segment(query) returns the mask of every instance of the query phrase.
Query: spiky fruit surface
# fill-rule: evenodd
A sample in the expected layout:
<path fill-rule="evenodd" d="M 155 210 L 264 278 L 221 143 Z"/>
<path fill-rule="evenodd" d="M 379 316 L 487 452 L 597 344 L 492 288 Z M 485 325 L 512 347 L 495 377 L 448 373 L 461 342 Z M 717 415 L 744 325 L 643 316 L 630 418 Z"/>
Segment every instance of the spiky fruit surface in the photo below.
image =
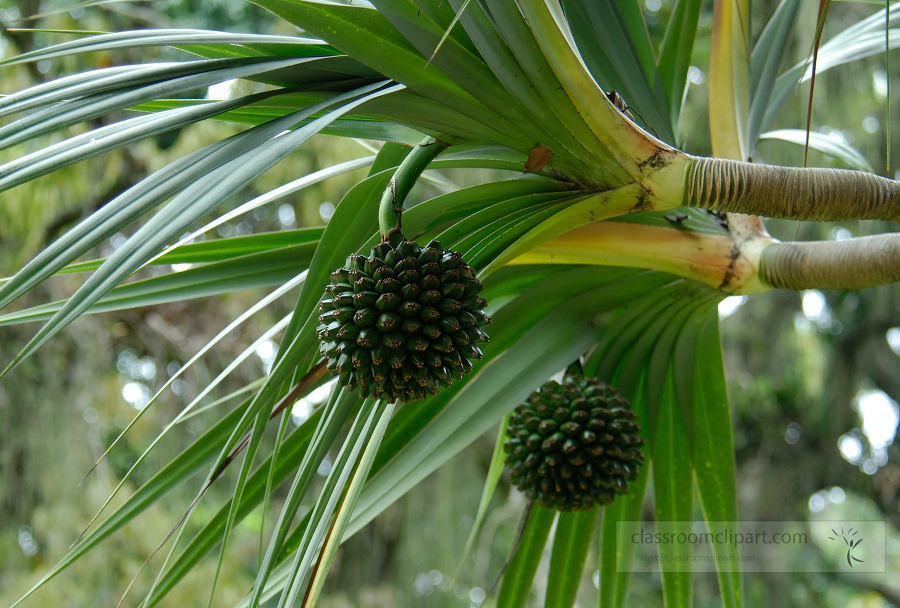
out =
<path fill-rule="evenodd" d="M 626 494 L 628 482 L 635 479 L 643 462 L 643 455 L 639 447 L 645 442 L 637 434 L 641 429 L 628 402 L 619 395 L 617 390 L 595 379 L 567 376 L 561 384 L 552 380 L 530 395 L 527 401 L 516 408 L 507 430 L 510 440 L 504 445 L 507 454 L 506 463 L 510 470 L 513 484 L 528 497 L 545 507 L 561 511 L 584 510 L 612 503 L 616 493 Z"/>
<path fill-rule="evenodd" d="M 473 369 L 472 361 L 483 358 L 477 344 L 489 341 L 481 327 L 491 322 L 482 310 L 488 303 L 478 295 L 483 288 L 472 269 L 463 262 L 460 254 L 443 249 L 438 241 L 433 241 L 424 248 L 400 237 L 373 247 L 369 257 L 352 254 L 343 267 L 331 274 L 332 281 L 320 303 L 320 315 L 317 330 L 322 355 L 326 357 L 329 371 L 338 377 L 339 383 L 366 396 L 409 402 L 437 394 L 441 386 L 447 387 Z"/>

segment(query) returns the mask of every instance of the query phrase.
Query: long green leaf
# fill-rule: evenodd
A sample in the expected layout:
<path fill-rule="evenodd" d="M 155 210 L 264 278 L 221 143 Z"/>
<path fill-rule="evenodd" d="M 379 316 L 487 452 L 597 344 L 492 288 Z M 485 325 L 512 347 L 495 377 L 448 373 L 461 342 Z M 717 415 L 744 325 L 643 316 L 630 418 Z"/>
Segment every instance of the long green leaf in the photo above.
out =
<path fill-rule="evenodd" d="M 178 248 L 228 221 L 245 214 L 259 207 L 335 176 L 367 166 L 374 160 L 374 156 L 370 156 L 337 164 L 315 172 L 276 188 L 245 203 L 226 213 L 189 234 L 170 247 L 168 247 L 151 262 L 168 255 Z"/>
<path fill-rule="evenodd" d="M 550 531 L 557 514 L 555 510 L 547 509 L 537 504 L 533 504 L 530 510 L 529 516 L 521 535 L 521 539 L 515 553 L 503 578 L 497 601 L 497 608 L 518 608 L 527 604 L 536 572 Z"/>
<path fill-rule="evenodd" d="M 387 405 L 384 401 L 369 399 L 364 400 L 327 478 L 322 491 L 313 509 L 292 568 L 291 577 L 285 586 L 278 604 L 279 608 L 296 605 L 300 593 L 304 587 L 305 577 L 320 551 L 320 547 L 331 528 L 332 518 L 341 500 L 345 497 L 348 483 L 356 468 L 360 457 Z"/>
<path fill-rule="evenodd" d="M 288 45 L 296 56 L 339 54 L 320 40 L 300 37 L 229 33 L 204 30 L 178 29 L 159 29 L 157 30 L 140 30 L 90 36 L 23 54 L 0 62 L 0 66 L 17 64 L 61 57 L 69 55 L 150 46 L 224 45 Z"/>
<path fill-rule="evenodd" d="M 782 0 L 775 12 L 766 25 L 751 54 L 750 69 L 750 110 L 748 118 L 748 139 L 751 145 L 755 145 L 760 136 L 764 118 L 772 97 L 776 79 L 797 22 L 801 2 L 797 0 Z"/>
<path fill-rule="evenodd" d="M 358 99 L 340 107 L 311 124 L 273 139 L 259 150 L 255 150 L 226 164 L 186 189 L 150 220 L 109 258 L 68 301 L 64 307 L 47 323 L 16 357 L 7 370 L 35 350 L 83 312 L 156 253 L 164 243 L 173 241 L 187 227 L 207 214 L 229 196 L 273 166 L 317 132 L 321 125 L 327 124 L 359 103 Z M 397 86 L 372 92 L 381 85 L 374 85 L 350 94 L 340 95 L 329 102 L 322 102 L 326 106 L 349 97 L 380 95 L 392 92 Z M 261 130 L 274 136 L 303 116 L 291 116 L 268 123 Z M 308 115 L 322 108 L 314 106 L 304 111 Z"/>
<path fill-rule="evenodd" d="M 674 144 L 674 133 L 665 91 L 653 54 L 640 8 L 635 0 L 625 0 L 618 2 L 592 2 L 588 0 L 563 0 L 562 4 L 577 45 L 585 64 L 605 91 L 617 90 L 626 100 L 660 136 L 663 140 Z"/>
<path fill-rule="evenodd" d="M 682 111 L 685 103 L 688 84 L 687 76 L 691 61 L 701 8 L 703 3 L 699 0 L 677 0 L 666 28 L 665 36 L 659 50 L 659 73 L 668 104 L 673 133 L 677 135 Z"/>
<path fill-rule="evenodd" d="M 292 59 L 283 60 L 215 60 L 226 67 L 210 68 L 205 61 L 195 67 L 197 72 L 115 92 L 107 92 L 60 102 L 26 116 L 0 128 L 0 150 L 44 134 L 106 114 L 161 97 L 172 96 L 191 89 L 204 88 L 228 79 L 251 76 L 265 71 L 287 67 L 310 59 Z M 188 116 L 180 122 L 173 121 L 173 128 L 279 94 L 279 91 L 270 91 L 238 99 L 221 101 L 209 105 L 205 111 L 200 108 L 171 112 L 162 116 Z M 101 145 L 103 140 L 116 124 L 72 139 L 80 141 L 86 138 L 98 151 L 88 154 L 82 151 L 84 158 L 110 148 Z M 37 162 L 29 159 L 36 155 L 31 155 L 0 167 L 1 185 L 8 180 L 6 176 L 24 165 Z M 63 142 L 48 149 L 45 155 L 55 149 L 71 149 L 71 143 Z M 149 130 L 146 136 L 154 135 L 155 131 Z M 146 117 L 132 120 L 146 121 Z M 161 122 L 162 117 L 158 117 L 156 122 Z"/>
<path fill-rule="evenodd" d="M 458 0 L 452 0 L 452 4 L 462 16 L 461 20 L 493 73 L 506 89 L 528 112 L 534 121 L 541 125 L 559 144 L 580 161 L 594 168 L 598 165 L 580 142 L 573 136 L 547 104 L 528 77 L 505 42 L 488 19 L 482 7 L 477 3 L 464 9 Z M 602 173 L 607 173 L 605 169 L 599 167 Z"/>
<path fill-rule="evenodd" d="M 17 112 L 21 112 L 66 99 L 70 99 L 86 94 L 95 94 L 126 87 L 154 82 L 160 79 L 175 77 L 198 72 L 198 65 L 205 63 L 211 68 L 222 65 L 211 62 L 171 62 L 163 63 L 117 66 L 88 71 L 58 78 L 11 94 L 0 99 L 0 117 Z"/>
<path fill-rule="evenodd" d="M 485 0 L 487 6 L 497 30 L 507 43 L 522 68 L 535 88 L 553 110 L 563 124 L 605 170 L 596 176 L 596 181 L 609 187 L 614 187 L 631 181 L 627 173 L 615 162 L 611 153 L 599 140 L 589 127 L 571 99 L 567 94 L 541 49 L 535 35 L 518 7 L 502 0 Z"/>
<path fill-rule="evenodd" d="M 449 36 L 453 38 L 460 44 L 480 60 L 484 60 L 477 46 L 473 41 L 464 28 L 450 27 L 454 20 L 458 21 L 457 16 L 459 12 L 456 7 L 448 2 L 442 2 L 439 0 L 424 0 L 421 2 L 422 12 L 447 32 Z"/>
<path fill-rule="evenodd" d="M 669 366 L 668 371 L 663 378 L 655 378 L 647 380 L 661 386 L 661 392 L 653 393 L 659 395 L 659 403 L 654 404 L 659 416 L 650 444 L 653 464 L 653 477 L 655 504 L 655 520 L 661 522 L 671 521 L 680 522 L 693 521 L 693 481 L 691 456 L 683 420 L 676 398 L 673 367 Z M 690 608 L 692 604 L 692 574 L 682 563 L 662 562 L 660 567 L 666 608 Z"/>
<path fill-rule="evenodd" d="M 589 375 L 596 376 L 605 381 L 611 381 L 624 358 L 627 351 L 632 348 L 645 331 L 646 327 L 653 325 L 660 312 L 667 307 L 672 307 L 673 303 L 688 292 L 689 284 L 685 279 L 675 279 L 632 302 L 610 322 L 591 360 L 596 360 L 596 369 L 590 370 Z M 590 360 L 585 368 L 595 367 Z M 636 367 L 641 370 L 644 363 L 640 363 Z"/>
<path fill-rule="evenodd" d="M 544 608 L 572 608 L 575 603 L 589 549 L 593 541 L 593 534 L 599 506 L 587 511 L 578 511 L 559 514 L 552 549 L 549 572 L 547 578 L 547 590 Z"/>
<path fill-rule="evenodd" d="M 278 286 L 283 284 L 307 268 L 318 243 L 313 242 L 233 258 L 228 260 L 136 282 L 115 288 L 99 298 L 80 314 L 89 314 L 134 308 L 215 295 L 247 289 Z M 66 306 L 68 301 L 64 300 L 0 316 L 0 326 L 38 321 L 51 318 Z"/>
<path fill-rule="evenodd" d="M 808 147 L 821 152 L 842 162 L 851 168 L 861 171 L 874 172 L 874 169 L 867 159 L 857 150 L 843 140 L 837 140 L 817 132 L 808 132 Z M 803 129 L 782 129 L 761 134 L 758 139 L 765 140 L 779 140 L 803 146 L 807 145 L 807 131 Z"/>
<path fill-rule="evenodd" d="M 377 11 L 354 6 L 303 1 L 271 0 L 256 0 L 257 4 L 319 36 L 348 54 L 359 58 L 376 71 L 405 84 L 412 90 L 428 98 L 448 106 L 477 121 L 497 134 L 493 141 L 526 152 L 533 148 L 537 142 L 512 128 L 501 116 L 478 101 L 452 80 L 437 70 L 422 70 L 427 59 L 398 32 L 390 22 Z"/>
<path fill-rule="evenodd" d="M 518 129 L 536 143 L 542 143 L 569 163 L 575 163 L 576 170 L 580 162 L 569 150 L 559 144 L 537 123 L 520 103 L 518 99 L 508 92 L 489 67 L 477 58 L 454 39 L 448 39 L 431 62 L 470 95 L 492 110 L 502 120 L 496 123 L 498 128 L 504 132 L 509 132 L 510 128 Z M 410 0 L 375 0 L 375 6 L 416 48 L 424 56 L 430 56 L 440 41 L 442 28 L 426 17 L 417 14 L 417 5 Z M 510 53 L 506 59 L 513 59 Z"/>
<path fill-rule="evenodd" d="M 70 230 L 36 256 L 0 288 L 0 310 L 98 243 L 115 234 L 120 227 L 126 225 L 190 184 L 206 173 L 244 153 L 248 147 L 258 145 L 268 134 L 261 128 L 236 135 L 189 154 L 153 174 L 117 197 Z"/>
<path fill-rule="evenodd" d="M 147 262 L 147 264 L 181 264 L 224 260 L 251 253 L 262 252 L 289 245 L 311 242 L 318 239 L 322 233 L 322 228 L 316 228 L 249 236 L 187 245 L 182 245 L 228 220 L 267 203 L 338 174 L 365 166 L 374 157 L 365 157 L 326 168 L 284 185 L 250 201 L 199 229 Z M 47 275 L 50 268 L 58 267 L 62 256 L 51 262 L 50 250 L 59 251 L 63 245 L 78 240 L 73 235 L 61 239 L 24 268 L 13 280 L 13 284 L 0 290 L 0 296 L 6 291 L 11 291 L 9 301 L 22 294 L 29 287 Z M 97 269 L 105 260 L 96 260 L 68 266 L 61 272 L 80 272 Z M 89 235 L 91 241 L 96 241 L 98 236 L 90 231 L 87 226 L 79 225 L 79 235 Z M 92 216 L 93 222 L 89 226 L 100 227 L 100 219 Z M 24 278 L 32 268 L 37 270 L 27 282 Z M 17 284 L 22 285 L 17 291 L 9 290 Z M 70 249 L 68 256 L 75 255 Z M 40 264 L 37 259 L 48 263 Z M 112 202 L 105 207 L 114 206 Z M 81 249 L 88 245 L 82 244 Z"/>
<path fill-rule="evenodd" d="M 304 606 L 310 607 L 315 606 L 325 582 L 325 578 L 341 542 L 353 511 L 383 437 L 388 422 L 395 407 L 394 403 L 384 405 L 383 410 L 375 410 L 373 417 L 377 421 L 377 425 L 368 437 L 363 438 L 364 451 L 355 470 L 339 507 L 334 517 L 334 521 L 328 534 L 304 601 Z"/>
<path fill-rule="evenodd" d="M 267 252 L 286 247 L 317 242 L 321 237 L 324 227 L 316 227 L 257 234 L 204 241 L 180 245 L 177 249 L 169 248 L 165 253 L 147 265 L 197 264 L 222 261 L 250 254 Z M 64 267 L 59 274 L 85 272 L 97 269 L 106 260 L 102 258 L 73 264 Z"/>
<path fill-rule="evenodd" d="M 569 187 L 554 180 L 529 177 L 524 177 L 475 186 L 439 196 L 419 204 L 405 212 L 403 220 L 405 230 L 410 238 L 421 239 L 432 238 L 444 233 L 452 225 L 457 225 L 466 221 L 469 228 L 450 233 L 456 239 L 475 231 L 479 227 L 496 220 L 509 213 L 509 209 L 502 209 L 498 212 L 491 211 L 492 207 L 502 205 L 513 199 L 519 199 L 521 205 L 528 206 L 566 197 L 572 195 Z M 483 213 L 478 220 L 473 220 L 472 215 Z"/>
<path fill-rule="evenodd" d="M 647 404 L 648 408 L 647 423 L 648 436 L 651 442 L 658 431 L 659 412 L 663 398 L 662 394 L 665 387 L 664 381 L 668 373 L 668 368 L 674 363 L 673 354 L 676 342 L 684 325 L 702 302 L 691 302 L 682 307 L 678 311 L 666 324 L 665 328 L 657 339 L 647 365 Z M 682 370 L 678 366 L 675 371 L 676 375 Z"/>
<path fill-rule="evenodd" d="M 730 418 L 718 326 L 717 310 L 714 305 L 701 309 L 697 316 L 703 315 L 704 322 L 699 330 L 695 363 L 697 379 L 694 385 L 693 456 L 698 490 L 705 517 L 711 533 L 721 531 L 728 521 L 737 521 L 737 504 L 736 475 Z M 738 608 L 743 605 L 742 580 L 740 570 L 728 566 L 737 562 L 738 548 L 731 544 L 713 544 L 718 564 L 722 564 L 718 574 L 723 603 L 726 608 Z"/>
<path fill-rule="evenodd" d="M 566 197 L 545 205 L 529 210 L 524 214 L 512 216 L 498 221 L 496 226 L 485 227 L 479 231 L 476 241 L 468 249 L 471 265 L 484 276 L 490 271 L 489 265 L 494 264 L 503 259 L 511 259 L 516 257 L 516 249 L 523 236 L 528 234 L 571 202 L 572 198 Z"/>
<path fill-rule="evenodd" d="M 696 368 L 697 362 L 697 339 L 701 328 L 706 319 L 706 311 L 694 309 L 681 327 L 674 345 L 674 353 L 672 357 L 675 375 L 675 386 L 692 456 L 694 456 L 695 443 L 694 438 L 695 428 L 694 419 L 695 415 L 694 411 L 697 376 Z"/>
<path fill-rule="evenodd" d="M 504 445 L 508 438 L 506 431 L 510 414 L 507 414 L 501 422 L 479 503 L 478 509 L 464 547 L 453 577 L 453 583 L 457 580 L 477 538 L 480 527 L 500 478 L 504 467 L 505 450 Z"/>

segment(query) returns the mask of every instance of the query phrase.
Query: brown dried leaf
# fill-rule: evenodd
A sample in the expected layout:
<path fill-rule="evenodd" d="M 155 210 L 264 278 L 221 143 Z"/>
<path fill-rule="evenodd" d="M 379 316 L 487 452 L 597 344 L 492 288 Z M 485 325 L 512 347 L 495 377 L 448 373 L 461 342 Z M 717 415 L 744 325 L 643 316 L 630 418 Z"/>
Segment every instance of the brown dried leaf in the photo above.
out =
<path fill-rule="evenodd" d="M 524 172 L 527 173 L 539 171 L 545 167 L 554 154 L 553 152 L 541 144 L 537 144 L 530 152 L 527 160 L 524 165 Z"/>

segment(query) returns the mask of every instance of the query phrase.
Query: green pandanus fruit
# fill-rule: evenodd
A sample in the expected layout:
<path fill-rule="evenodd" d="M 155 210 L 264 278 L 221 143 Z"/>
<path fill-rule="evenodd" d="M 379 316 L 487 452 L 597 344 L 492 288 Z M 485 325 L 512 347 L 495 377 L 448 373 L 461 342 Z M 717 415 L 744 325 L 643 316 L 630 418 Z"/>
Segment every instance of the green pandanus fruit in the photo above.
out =
<path fill-rule="evenodd" d="M 351 255 L 343 267 L 334 272 L 320 305 L 318 333 L 321 354 L 326 358 L 329 371 L 338 377 L 339 383 L 366 396 L 406 402 L 424 399 L 474 370 L 472 361 L 483 358 L 478 344 L 489 341 L 481 327 L 491 322 L 482 310 L 488 303 L 478 295 L 483 288 L 472 269 L 463 262 L 460 254 L 443 249 L 438 241 L 433 241 L 423 248 L 395 232 L 390 240 L 373 247 L 369 256 Z"/>
<path fill-rule="evenodd" d="M 423 170 L 448 145 L 428 137 L 411 150 L 390 181 L 380 201 L 379 222 L 382 241 L 372 249 L 368 257 L 356 254 L 350 255 L 343 267 L 335 271 L 320 303 L 320 314 L 317 330 L 322 354 L 332 375 L 336 375 L 340 384 L 367 396 L 403 402 L 422 400 L 473 371 L 473 361 L 483 357 L 478 344 L 488 342 L 488 336 L 481 328 L 492 321 L 482 310 L 488 303 L 478 294 L 484 289 L 473 269 L 464 262 L 460 253 L 443 249 L 440 243 L 434 240 L 424 247 L 404 237 L 402 230 L 403 203 Z"/>
<path fill-rule="evenodd" d="M 507 432 L 510 438 L 505 447 L 512 483 L 529 498 L 548 508 L 561 511 L 588 510 L 597 505 L 607 505 L 613 502 L 615 495 L 627 493 L 628 483 L 636 478 L 643 461 L 643 453 L 639 448 L 645 443 L 637 434 L 641 429 L 629 404 L 615 389 L 598 380 L 567 375 L 561 384 L 555 381 L 547 382 L 513 412 Z"/>

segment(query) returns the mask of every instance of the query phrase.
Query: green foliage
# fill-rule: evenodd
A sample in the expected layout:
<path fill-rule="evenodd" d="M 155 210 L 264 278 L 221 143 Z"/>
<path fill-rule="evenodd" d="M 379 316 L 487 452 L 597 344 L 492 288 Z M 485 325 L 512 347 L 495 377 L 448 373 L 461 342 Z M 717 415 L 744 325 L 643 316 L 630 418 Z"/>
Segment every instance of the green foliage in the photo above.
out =
<path fill-rule="evenodd" d="M 91 35 L 5 60 L 5 66 L 167 46 L 199 56 L 199 60 L 106 67 L 52 80 L 1 99 L 0 116 L 24 115 L 0 128 L 0 147 L 28 152 L 0 166 L 0 190 L 31 187 L 36 179 L 129 145 L 211 120 L 242 125 L 232 136 L 196 149 L 118 191 L 0 285 L 0 325 L 47 321 L 5 368 L 8 375 L 82 315 L 163 304 L 256 288 L 281 288 L 248 311 L 234 326 L 294 286 L 300 287 L 291 316 L 261 334 L 267 339 L 284 329 L 272 370 L 240 391 L 254 391 L 88 531 L 34 588 L 38 589 L 178 487 L 201 500 L 226 469 L 234 490 L 218 510 L 194 501 L 143 604 L 156 605 L 222 541 L 215 577 L 241 523 L 279 491 L 286 492 L 272 535 L 265 535 L 252 589 L 241 605 L 254 607 L 279 595 L 278 606 L 315 603 L 340 545 L 438 468 L 494 428 L 542 382 L 582 358 L 586 374 L 618 387 L 634 408 L 649 461 L 623 495 L 603 509 L 560 515 L 556 521 L 545 606 L 573 606 L 600 517 L 600 605 L 625 606 L 630 576 L 616 572 L 615 523 L 639 519 L 650 479 L 659 522 L 693 517 L 693 478 L 707 522 L 737 520 L 734 452 L 715 304 L 725 295 L 693 281 L 650 270 L 582 265 L 507 265 L 534 246 L 589 223 L 643 209 L 634 172 L 646 165 L 624 155 L 620 134 L 639 132 L 594 84 L 618 90 L 657 138 L 676 144 L 702 3 L 688 0 L 675 2 L 658 54 L 637 2 L 523 1 L 523 12 L 510 3 L 376 0 L 373 7 L 298 0 L 260 0 L 258 4 L 318 38 L 163 29 Z M 272 448 L 264 439 L 270 419 L 318 387 L 327 364 L 340 374 L 343 386 L 355 384 L 346 365 L 381 365 L 381 352 L 353 356 L 336 339 L 350 338 L 347 317 L 331 328 L 331 316 L 366 313 L 357 326 L 379 325 L 388 338 L 399 318 L 344 303 L 332 314 L 327 302 L 376 288 L 375 265 L 358 253 L 385 261 L 395 250 L 380 243 L 379 201 L 391 199 L 399 186 L 405 237 L 393 266 L 412 256 L 419 265 L 434 264 L 440 296 L 461 302 L 470 314 L 444 315 L 431 340 L 443 339 L 449 356 L 432 366 L 468 372 L 439 392 L 433 379 L 415 377 L 428 390 L 387 396 L 425 398 L 402 408 L 337 388 L 326 403 L 289 434 L 284 421 Z M 749 104 L 750 144 L 763 137 L 797 142 L 797 132 L 761 132 L 807 72 L 799 65 L 778 76 L 798 18 L 799 2 L 784 0 L 754 47 L 748 67 L 749 98 L 731 102 Z M 345 193 L 326 226 L 191 243 L 194 238 L 281 197 L 370 165 L 370 172 Z M 273 188 L 223 217 L 209 218 L 319 133 L 383 141 L 377 155 L 332 163 Z M 557 512 L 534 504 L 500 586 L 497 606 L 525 606 Z M 826 42 L 819 59 L 827 68 L 851 60 L 854 36 L 872 36 L 871 18 Z M 87 271 L 91 275 L 62 301 L 17 308 L 50 279 Z M 663 568 L 663 591 L 668 607 L 690 606 L 693 582 L 687 574 Z M 237 77 L 258 86 L 252 93 L 219 101 L 195 98 L 197 91 Z M 741 574 L 721 571 L 718 578 L 724 606 L 744 605 Z M 852 166 L 870 168 L 851 146 L 813 138 L 810 144 Z M 678 231 L 724 237 L 722 226 L 706 214 L 692 211 Z M 488 169 L 489 180 L 459 188 L 430 171 Z M 497 448 L 466 551 L 470 548 L 500 475 Z M 479 280 L 494 324 L 480 363 L 473 343 L 485 318 Z M 673 219 L 650 213 L 617 218 L 624 231 L 629 223 L 669 228 Z M 427 135 L 443 143 L 439 154 L 422 159 L 407 147 Z M 337 457 L 321 489 L 313 483 L 315 471 L 339 443 Z M 127 230 L 130 236 L 110 254 L 95 251 L 110 237 Z M 429 198 L 417 184 L 420 174 L 447 190 Z M 151 277 L 148 268 L 197 263 L 195 268 Z M 251 346 L 208 386 L 203 396 L 255 350 Z M 321 323 L 326 359 L 317 363 L 316 328 Z M 143 114 L 105 124 L 96 122 L 128 109 Z M 599 108 L 620 122 L 607 124 L 584 109 Z M 594 87 L 592 100 L 572 96 L 577 86 Z M 432 238 L 460 253 L 451 255 L 426 245 Z M 406 383 L 417 373 L 398 359 Z M 199 403 L 199 396 L 175 419 L 179 421 Z M 469 344 L 467 360 L 451 355 Z M 319 492 L 301 518 L 305 498 Z M 209 467 L 197 492 L 195 476 Z"/>
<path fill-rule="evenodd" d="M 498 608 L 509 608 L 525 605 L 530 594 L 533 581 L 548 537 L 556 515 L 556 511 L 544 508 L 539 505 L 533 505 L 523 526 L 516 551 L 504 575 L 503 582 L 500 588 L 497 603 Z"/>

